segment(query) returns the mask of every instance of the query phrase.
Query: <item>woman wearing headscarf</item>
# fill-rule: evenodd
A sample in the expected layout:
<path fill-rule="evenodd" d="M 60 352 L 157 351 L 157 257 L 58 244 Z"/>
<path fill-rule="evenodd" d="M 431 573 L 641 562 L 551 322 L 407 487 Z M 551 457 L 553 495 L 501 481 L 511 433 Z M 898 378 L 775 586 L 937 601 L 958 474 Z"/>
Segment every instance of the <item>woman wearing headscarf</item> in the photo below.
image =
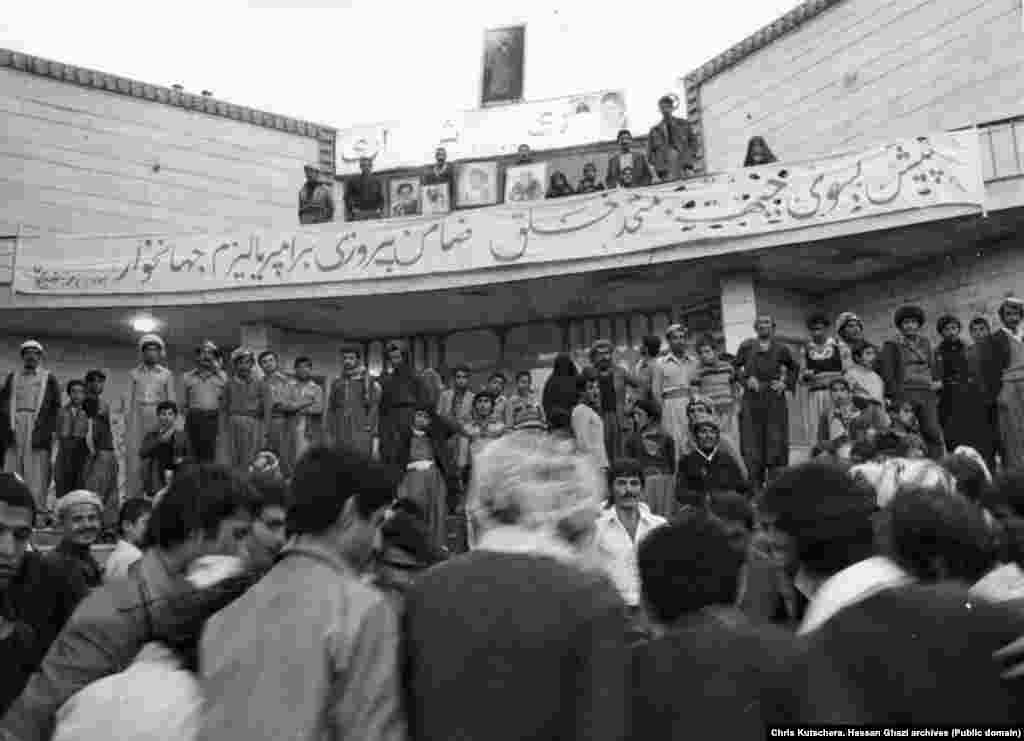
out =
<path fill-rule="evenodd" d="M 844 372 L 854 365 L 852 354 L 853 348 L 864 342 L 864 328 L 863 323 L 859 316 L 851 312 L 843 312 L 838 317 L 835 324 L 838 344 L 842 359 Z"/>
<path fill-rule="evenodd" d="M 574 191 L 569 183 L 565 174 L 560 171 L 556 171 L 551 175 L 550 182 L 550 186 L 546 197 L 550 199 L 563 197 L 573 195 Z"/>
<path fill-rule="evenodd" d="M 743 167 L 749 167 L 775 163 L 777 159 L 762 136 L 754 136 L 749 141 L 746 155 Z"/>
<path fill-rule="evenodd" d="M 157 405 L 165 401 L 176 401 L 175 385 L 172 373 L 162 362 L 165 352 L 165 342 L 156 334 L 145 334 L 140 339 L 138 345 L 142 357 L 140 364 L 130 372 L 130 382 L 126 410 L 126 427 L 124 441 L 124 451 L 126 471 L 126 497 L 141 496 L 144 490 L 145 470 L 139 453 L 144 437 L 157 426 Z"/>
<path fill-rule="evenodd" d="M 810 333 L 810 339 L 803 347 L 800 359 L 801 368 L 800 379 L 807 389 L 806 400 L 803 407 L 805 429 L 808 435 L 817 435 L 821 419 L 832 410 L 831 382 L 842 377 L 844 370 L 842 355 L 839 345 L 828 333 L 831 322 L 824 313 L 816 313 L 807 319 L 807 327 Z"/>
<path fill-rule="evenodd" d="M 571 411 L 578 401 L 577 378 L 579 374 L 577 367 L 569 354 L 561 353 L 555 357 L 553 365 L 553 372 L 545 382 L 542 393 L 542 405 L 546 419 L 551 420 L 553 410 L 560 409 Z"/>

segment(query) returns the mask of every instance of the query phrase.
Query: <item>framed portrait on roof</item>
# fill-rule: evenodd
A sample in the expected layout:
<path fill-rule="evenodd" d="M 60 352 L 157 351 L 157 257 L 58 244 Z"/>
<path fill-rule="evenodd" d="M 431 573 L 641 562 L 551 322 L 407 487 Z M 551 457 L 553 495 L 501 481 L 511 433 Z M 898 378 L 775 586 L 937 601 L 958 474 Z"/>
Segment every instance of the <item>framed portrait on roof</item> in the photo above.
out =
<path fill-rule="evenodd" d="M 525 25 L 519 25 L 486 30 L 485 34 L 481 92 L 481 107 L 519 102 L 523 99 L 524 87 L 525 43 Z"/>
<path fill-rule="evenodd" d="M 547 182 L 548 162 L 538 162 L 525 165 L 510 166 L 506 169 L 505 188 L 505 203 L 522 203 L 540 201 L 544 200 L 547 190 Z"/>
<path fill-rule="evenodd" d="M 493 205 L 497 203 L 499 198 L 498 185 L 498 165 L 496 161 L 467 163 L 461 164 L 457 170 L 457 203 L 460 208 Z"/>
<path fill-rule="evenodd" d="M 420 196 L 421 182 L 419 177 L 403 177 L 389 179 L 389 216 L 394 217 L 405 217 L 420 215 Z"/>
<path fill-rule="evenodd" d="M 450 186 L 448 182 L 429 184 L 423 185 L 421 191 L 421 213 L 428 216 L 435 215 L 443 215 L 449 213 L 451 208 Z"/>

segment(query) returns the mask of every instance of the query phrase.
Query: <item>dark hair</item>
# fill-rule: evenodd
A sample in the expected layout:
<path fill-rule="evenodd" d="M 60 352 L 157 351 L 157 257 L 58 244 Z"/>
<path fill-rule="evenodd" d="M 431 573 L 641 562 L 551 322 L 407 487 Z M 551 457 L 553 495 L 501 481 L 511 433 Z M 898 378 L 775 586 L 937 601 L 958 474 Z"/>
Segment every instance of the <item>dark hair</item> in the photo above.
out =
<path fill-rule="evenodd" d="M 78 379 L 72 379 L 67 382 L 65 390 L 67 395 L 70 396 L 73 388 L 77 387 L 81 387 L 84 391 L 86 387 L 85 381 Z"/>
<path fill-rule="evenodd" d="M 734 491 L 721 491 L 711 493 L 708 498 L 708 509 L 712 514 L 725 521 L 741 522 L 750 530 L 754 529 L 756 519 L 753 506 L 747 497 Z"/>
<path fill-rule="evenodd" d="M 486 399 L 490 401 L 493 405 L 495 403 L 495 399 L 494 394 L 487 390 L 483 390 L 476 393 L 473 397 L 472 403 L 474 408 L 478 401 L 482 399 Z"/>
<path fill-rule="evenodd" d="M 647 414 L 651 420 L 658 421 L 662 419 L 661 409 L 657 403 L 650 399 L 641 399 L 634 403 L 634 410 L 640 410 Z"/>
<path fill-rule="evenodd" d="M 507 383 L 507 378 L 503 372 L 499 371 L 494 371 L 488 378 L 488 383 L 493 380 L 497 379 L 501 379 L 503 383 Z"/>
<path fill-rule="evenodd" d="M 548 419 L 548 424 L 551 431 L 571 429 L 571 412 L 561 407 L 556 407 L 551 410 Z"/>
<path fill-rule="evenodd" d="M 519 379 L 524 377 L 528 378 L 532 380 L 532 375 L 530 371 L 526 370 L 522 370 L 517 372 L 514 379 L 518 382 Z"/>
<path fill-rule="evenodd" d="M 653 335 L 647 335 L 642 338 L 642 347 L 645 353 L 650 357 L 656 357 L 660 352 L 662 344 L 662 340 L 660 337 Z"/>
<path fill-rule="evenodd" d="M 983 326 L 987 328 L 987 329 L 991 329 L 991 325 L 987 318 L 979 316 L 972 319 L 969 324 L 969 327 L 978 326 Z"/>
<path fill-rule="evenodd" d="M 469 365 L 464 363 L 460 363 L 452 369 L 452 377 L 459 373 L 464 373 L 468 375 L 472 375 L 472 371 Z"/>
<path fill-rule="evenodd" d="M 771 150 L 762 136 L 753 136 L 749 141 L 747 151 L 744 162 L 744 167 L 748 167 L 763 163 L 755 162 L 753 154 L 754 146 L 759 145 L 767 152 L 767 162 L 775 162 L 776 158 Z"/>
<path fill-rule="evenodd" d="M 993 543 L 981 511 L 976 505 L 959 496 L 952 496 L 942 487 L 914 487 L 899 490 L 888 506 L 888 540 L 894 559 L 915 576 L 924 581 L 952 578 L 973 584 L 990 569 L 994 562 Z"/>
<path fill-rule="evenodd" d="M 14 474 L 9 472 L 0 472 L 0 501 L 13 508 L 22 508 L 27 509 L 31 512 L 30 524 L 34 524 L 36 511 L 35 501 L 31 492 L 27 485 Z"/>
<path fill-rule="evenodd" d="M 873 515 L 875 511 L 876 494 L 864 481 L 850 477 L 840 466 L 821 462 L 808 462 L 786 470 L 768 486 L 761 503 L 761 512 L 776 515 L 776 526 L 795 539 L 800 562 L 811 572 L 820 575 L 831 575 L 873 554 L 875 533 Z"/>
<path fill-rule="evenodd" d="M 874 440 L 873 458 L 881 455 L 885 455 L 893 457 L 906 457 L 909 451 L 906 438 L 901 435 L 891 431 L 884 431 L 877 435 Z"/>
<path fill-rule="evenodd" d="M 809 330 L 814 328 L 815 326 L 822 325 L 827 328 L 832 324 L 831 319 L 823 312 L 818 311 L 811 314 L 806 321 L 806 325 Z"/>
<path fill-rule="evenodd" d="M 863 340 L 856 343 L 851 346 L 851 354 L 854 359 L 857 360 L 861 359 L 865 351 L 869 348 L 875 350 L 877 355 L 878 347 L 871 343 Z"/>
<path fill-rule="evenodd" d="M 710 605 L 730 605 L 734 603 L 738 592 L 741 568 L 746 556 L 733 546 L 727 531 L 718 519 L 701 510 L 683 515 L 673 523 L 655 529 L 640 544 L 637 558 L 643 596 L 654 618 L 663 624 L 673 623 L 682 616 Z"/>
<path fill-rule="evenodd" d="M 593 367 L 589 366 L 583 369 L 579 374 L 577 378 L 577 391 L 580 395 L 585 393 L 589 384 L 598 380 L 598 375 L 596 371 Z"/>
<path fill-rule="evenodd" d="M 566 353 L 560 353 L 554 358 L 552 377 L 562 376 L 567 377 L 575 377 L 580 373 L 575 363 L 570 355 Z"/>
<path fill-rule="evenodd" d="M 239 512 L 251 512 L 252 490 L 242 476 L 226 466 L 215 464 L 199 464 L 180 468 L 170 486 L 155 506 L 144 538 L 146 547 L 156 546 L 167 549 L 183 544 L 198 531 L 213 537 L 223 521 Z"/>
<path fill-rule="evenodd" d="M 638 477 L 643 483 L 644 479 L 644 472 L 640 462 L 633 458 L 619 458 L 614 460 L 608 472 L 608 479 L 609 483 L 620 477 Z"/>
<path fill-rule="evenodd" d="M 159 403 L 156 408 L 157 414 L 159 414 L 164 411 L 169 410 L 173 412 L 176 416 L 178 413 L 178 407 L 176 403 L 172 401 L 166 400 Z"/>
<path fill-rule="evenodd" d="M 299 534 L 321 535 L 336 524 L 350 498 L 355 497 L 356 511 L 361 518 L 368 519 L 373 513 L 391 502 L 398 484 L 398 473 L 394 467 L 375 464 L 365 455 L 349 448 L 317 446 L 306 452 L 296 465 L 291 484 L 292 506 L 289 512 L 290 531 Z"/>
<path fill-rule="evenodd" d="M 308 356 L 298 356 L 294 362 L 293 367 L 297 369 L 300 365 L 307 364 L 311 366 L 313 365 L 312 359 Z"/>
<path fill-rule="evenodd" d="M 251 506 L 254 516 L 260 516 L 267 507 L 278 507 L 287 511 L 289 503 L 289 491 L 287 485 L 280 477 L 266 473 L 259 472 L 249 474 L 248 480 L 251 490 Z"/>
<path fill-rule="evenodd" d="M 96 369 L 87 372 L 85 376 L 85 382 L 88 384 L 95 380 L 107 380 L 107 375 L 103 371 Z"/>
<path fill-rule="evenodd" d="M 659 106 L 667 103 L 668 104 L 674 105 L 675 101 L 671 95 L 664 95 L 660 97 L 658 102 Z"/>
<path fill-rule="evenodd" d="M 704 334 L 697 339 L 695 344 L 694 349 L 698 351 L 705 346 L 709 347 L 713 350 L 717 351 L 717 344 L 712 336 L 708 334 Z"/>
<path fill-rule="evenodd" d="M 616 141 L 620 141 L 625 136 L 629 136 L 632 140 L 632 135 L 629 129 L 620 129 L 617 134 Z"/>
<path fill-rule="evenodd" d="M 119 529 L 123 534 L 126 524 L 135 525 L 142 516 L 153 513 L 153 504 L 148 500 L 142 497 L 133 497 L 126 500 L 122 505 L 119 512 L 118 523 Z"/>
<path fill-rule="evenodd" d="M 262 361 L 265 357 L 272 356 L 279 361 L 279 357 L 278 353 L 272 350 L 263 350 L 257 357 L 257 363 L 262 363 Z"/>
<path fill-rule="evenodd" d="M 952 454 L 943 459 L 942 466 L 955 478 L 957 491 L 968 500 L 979 504 L 985 498 L 985 494 L 989 486 L 989 482 L 984 469 L 977 461 L 965 455 L 959 454 Z"/>

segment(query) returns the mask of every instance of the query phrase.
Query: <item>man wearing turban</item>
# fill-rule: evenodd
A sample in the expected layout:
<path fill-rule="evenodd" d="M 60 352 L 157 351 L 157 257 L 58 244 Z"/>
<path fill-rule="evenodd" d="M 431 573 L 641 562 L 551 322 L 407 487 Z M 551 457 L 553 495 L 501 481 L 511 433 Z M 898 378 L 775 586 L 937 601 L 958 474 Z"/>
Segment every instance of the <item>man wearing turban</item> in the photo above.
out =
<path fill-rule="evenodd" d="M 157 426 L 157 405 L 164 401 L 176 401 L 173 373 L 161 363 L 166 348 L 162 339 L 154 334 L 145 334 L 140 339 L 138 345 L 141 356 L 141 363 L 130 372 L 130 385 L 126 410 L 125 453 L 126 479 L 126 498 L 142 495 L 144 473 L 139 451 L 145 435 Z"/>

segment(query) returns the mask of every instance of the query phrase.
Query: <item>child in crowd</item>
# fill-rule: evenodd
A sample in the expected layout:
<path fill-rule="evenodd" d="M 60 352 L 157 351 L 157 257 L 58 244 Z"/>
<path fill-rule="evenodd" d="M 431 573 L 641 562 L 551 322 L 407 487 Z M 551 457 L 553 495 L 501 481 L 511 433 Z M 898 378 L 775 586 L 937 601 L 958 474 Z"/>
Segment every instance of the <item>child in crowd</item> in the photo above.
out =
<path fill-rule="evenodd" d="M 93 447 L 92 430 L 92 422 L 83 406 L 86 399 L 86 386 L 84 381 L 78 379 L 67 382 L 66 391 L 69 401 L 58 413 L 57 433 L 58 437 L 58 448 L 55 471 L 56 495 L 59 498 L 74 490 L 84 489 L 86 471 Z"/>
<path fill-rule="evenodd" d="M 178 429 L 178 407 L 174 401 L 162 401 L 157 406 L 157 427 L 147 433 L 140 447 L 140 457 L 142 461 L 143 494 L 152 497 L 164 486 L 166 470 L 175 470 L 189 455 L 189 448 L 187 438 L 183 431 Z"/>
<path fill-rule="evenodd" d="M 704 507 L 710 494 L 723 491 L 735 491 L 743 493 L 749 491 L 749 485 L 735 460 L 719 451 L 720 430 L 716 419 L 706 418 L 696 421 L 693 425 L 694 450 L 686 455 L 680 462 L 676 487 L 676 499 L 680 506 Z"/>
<path fill-rule="evenodd" d="M 429 402 L 418 405 L 411 426 L 403 431 L 401 453 L 397 463 L 406 471 L 398 488 L 398 499 L 411 499 L 424 513 L 432 544 L 438 549 L 444 548 L 446 544 L 446 524 L 448 511 L 456 509 L 460 489 L 455 467 L 449 456 L 448 439 L 459 432 L 458 428 L 437 415 L 434 410 L 434 404 Z"/>
<path fill-rule="evenodd" d="M 713 414 L 719 423 L 722 436 L 729 439 L 732 444 L 738 444 L 737 417 L 738 412 L 736 371 L 733 365 L 719 355 L 714 339 L 708 335 L 703 335 L 696 343 L 695 347 L 699 360 L 698 371 L 693 381 L 694 391 L 711 401 Z"/>
<path fill-rule="evenodd" d="M 871 404 L 857 405 L 853 396 L 850 382 L 844 377 L 833 378 L 829 386 L 832 398 L 831 410 L 822 413 L 819 420 L 818 433 L 818 441 L 836 441 L 840 439 L 847 439 L 855 442 L 873 437 L 884 425 L 877 409 Z"/>
<path fill-rule="evenodd" d="M 921 431 L 916 405 L 908 399 L 895 403 L 893 410 L 893 416 L 890 429 L 902 442 L 905 447 L 907 457 L 925 457 L 927 449 Z"/>
<path fill-rule="evenodd" d="M 497 419 L 494 414 L 494 396 L 488 391 L 481 391 L 474 396 L 471 417 L 470 421 L 464 426 L 463 435 L 460 439 L 460 449 L 458 459 L 458 465 L 464 483 L 468 483 L 473 460 L 478 453 L 486 443 L 499 437 L 506 432 L 504 422 Z"/>
<path fill-rule="evenodd" d="M 850 347 L 852 362 L 844 375 L 850 384 L 854 400 L 859 404 L 869 406 L 879 415 L 882 427 L 888 426 L 889 420 L 885 409 L 884 382 L 876 370 L 878 351 L 877 347 L 871 343 L 863 342 Z"/>
<path fill-rule="evenodd" d="M 488 381 L 486 390 L 490 393 L 493 401 L 493 409 L 492 414 L 495 419 L 504 423 L 506 411 L 507 399 L 504 392 L 507 384 L 507 377 L 500 371 L 492 374 Z"/>
<path fill-rule="evenodd" d="M 532 374 L 526 370 L 516 373 L 516 392 L 507 400 L 504 421 L 505 425 L 508 430 L 534 429 L 543 430 L 546 426 L 543 409 L 539 398 L 532 386 Z"/>
<path fill-rule="evenodd" d="M 675 512 L 675 478 L 678 461 L 674 440 L 662 429 L 660 409 L 652 400 L 642 399 L 634 404 L 633 413 L 636 431 L 625 442 L 626 457 L 638 461 L 644 474 L 645 488 L 645 500 L 653 513 L 670 519 Z"/>
<path fill-rule="evenodd" d="M 120 510 L 118 527 L 119 537 L 116 547 L 109 555 L 104 565 L 104 580 L 108 581 L 129 576 L 132 566 L 142 558 L 141 548 L 143 539 L 153 507 L 150 501 L 141 497 L 134 497 L 125 501 Z"/>

